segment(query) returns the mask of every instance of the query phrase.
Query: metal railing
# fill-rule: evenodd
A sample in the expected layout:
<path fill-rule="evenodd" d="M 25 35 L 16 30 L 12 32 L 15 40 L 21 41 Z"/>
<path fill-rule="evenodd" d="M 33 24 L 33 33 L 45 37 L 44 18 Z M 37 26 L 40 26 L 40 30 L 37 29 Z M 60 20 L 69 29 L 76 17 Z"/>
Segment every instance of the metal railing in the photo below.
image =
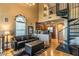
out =
<path fill-rule="evenodd" d="M 58 32 L 58 40 L 59 44 L 63 44 L 67 42 L 69 38 L 71 41 L 73 39 L 74 39 L 76 38 L 72 36 L 74 38 L 72 38 L 70 39 L 70 37 L 70 35 L 77 35 L 79 32 L 79 24 L 75 24 L 78 22 L 76 22 L 68 27 L 63 28 L 63 29 Z M 68 32 L 67 31 L 68 28 L 70 28 L 70 30 L 69 35 L 70 33 L 69 37 L 68 39 L 67 36 L 66 36 Z M 77 36 L 76 37 L 79 37 L 79 35 Z M 74 27 L 72 28 L 69 27 Z M 78 19 L 77 21 L 79 21 Z M 75 33 L 76 32 L 78 33 Z"/>
<path fill-rule="evenodd" d="M 69 41 L 72 39 L 71 37 L 73 37 L 71 34 L 72 34 L 72 32 L 71 31 L 73 31 L 73 35 L 76 36 L 76 33 L 75 32 L 77 32 L 77 34 L 79 33 L 79 4 L 69 4 L 69 12 L 68 12 L 69 15 L 67 20 L 69 21 L 69 20 L 72 20 L 72 21 L 68 22 L 68 26 L 58 32 L 58 39 L 59 39 L 59 43 L 63 43 L 65 41 L 67 42 L 67 41 Z M 67 41 L 66 40 L 64 40 L 66 38 L 65 35 L 64 35 L 65 33 L 63 33 L 64 32 L 64 30 L 67 30 L 68 29 L 67 33 L 68 33 Z M 59 7 L 56 7 L 59 8 L 58 10 L 60 10 L 60 8 Z M 63 6 L 61 9 L 64 8 Z M 79 36 L 77 36 L 78 38 Z M 59 4 L 60 5 L 60 4 Z M 67 8 L 68 9 L 68 8 Z M 61 17 L 61 16 L 60 16 Z M 65 37 L 65 38 L 64 37 Z M 75 37 L 74 38 L 75 38 Z"/>

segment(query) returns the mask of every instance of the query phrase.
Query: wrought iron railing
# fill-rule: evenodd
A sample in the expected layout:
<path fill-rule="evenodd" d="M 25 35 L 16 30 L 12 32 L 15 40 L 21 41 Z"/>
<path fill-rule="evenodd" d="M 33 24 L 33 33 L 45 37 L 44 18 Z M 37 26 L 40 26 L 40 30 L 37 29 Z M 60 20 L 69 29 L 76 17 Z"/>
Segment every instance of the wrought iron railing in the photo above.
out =
<path fill-rule="evenodd" d="M 58 35 L 59 43 L 68 42 L 70 43 L 70 40 L 75 39 L 73 38 L 79 37 L 79 4 L 75 4 L 77 3 L 73 4 L 69 4 L 67 5 L 68 7 L 67 6 L 68 13 L 67 20 L 68 20 L 67 24 L 68 23 L 67 27 L 63 29 L 60 31 L 59 31 Z M 57 4 L 57 5 L 57 9 L 58 7 L 57 12 L 59 12 L 60 8 L 58 5 L 59 5 L 61 4 Z M 68 40 L 64 40 L 66 37 L 64 39 L 65 34 L 64 36 L 65 33 L 69 33 L 65 35 L 67 35 L 67 39 Z M 68 31 L 63 34 L 64 30 Z M 64 6 L 61 8 L 61 9 L 64 8 Z M 62 16 L 60 15 L 59 15 L 60 17 Z M 61 11 L 62 11 L 63 10 L 61 10 Z"/>

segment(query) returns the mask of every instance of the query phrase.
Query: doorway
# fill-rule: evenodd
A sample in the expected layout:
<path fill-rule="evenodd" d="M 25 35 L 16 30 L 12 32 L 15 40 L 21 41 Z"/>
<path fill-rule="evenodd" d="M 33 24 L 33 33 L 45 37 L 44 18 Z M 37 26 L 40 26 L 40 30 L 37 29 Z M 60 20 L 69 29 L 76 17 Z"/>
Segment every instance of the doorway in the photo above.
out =
<path fill-rule="evenodd" d="M 64 38 L 64 29 L 63 31 L 64 27 L 64 23 L 59 23 L 58 25 L 57 23 L 57 28 L 58 38 L 58 42 L 61 43 L 63 42 Z"/>

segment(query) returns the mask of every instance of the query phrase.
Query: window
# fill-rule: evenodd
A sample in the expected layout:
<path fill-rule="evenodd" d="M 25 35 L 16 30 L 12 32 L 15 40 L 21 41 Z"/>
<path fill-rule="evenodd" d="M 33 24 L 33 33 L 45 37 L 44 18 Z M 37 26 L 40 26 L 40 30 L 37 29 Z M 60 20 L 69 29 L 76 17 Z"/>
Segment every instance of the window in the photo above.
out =
<path fill-rule="evenodd" d="M 25 23 L 25 18 L 22 16 L 17 16 L 16 19 L 16 36 L 20 36 L 25 35 L 26 30 Z"/>

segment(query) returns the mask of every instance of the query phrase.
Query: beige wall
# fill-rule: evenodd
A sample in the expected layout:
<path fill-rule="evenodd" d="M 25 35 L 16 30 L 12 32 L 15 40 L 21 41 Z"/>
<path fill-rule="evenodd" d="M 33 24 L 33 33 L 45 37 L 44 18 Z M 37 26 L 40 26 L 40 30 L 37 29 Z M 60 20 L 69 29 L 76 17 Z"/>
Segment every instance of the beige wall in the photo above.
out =
<path fill-rule="evenodd" d="M 20 14 L 26 17 L 27 26 L 30 25 L 35 27 L 35 22 L 37 21 L 38 17 L 38 6 L 37 5 L 31 6 L 27 6 L 27 4 L 0 4 L 0 30 L 4 30 L 2 29 L 9 30 L 13 30 L 14 28 L 15 20 L 15 16 Z M 5 17 L 7 17 L 9 21 L 5 23 L 4 20 Z M 34 27 L 34 29 L 35 29 L 35 28 Z"/>
<path fill-rule="evenodd" d="M 44 10 L 44 4 L 39 4 L 39 20 L 37 21 L 42 22 L 53 20 L 61 19 L 61 17 L 57 16 L 56 15 L 56 14 L 49 15 L 49 7 L 47 5 L 47 12 L 46 10 L 47 16 L 45 17 L 43 16 L 45 11 Z M 55 6 L 55 4 L 51 4 L 50 8 L 52 6 Z M 51 17 L 50 19 L 48 18 Z"/>
<path fill-rule="evenodd" d="M 37 21 L 42 21 L 43 19 L 44 9 L 44 5 L 43 4 L 39 4 L 39 20 Z"/>
<path fill-rule="evenodd" d="M 48 5 L 46 3 L 42 3 L 40 4 L 39 5 L 39 20 L 37 21 L 42 22 L 49 20 L 48 19 L 49 14 L 48 10 Z M 44 10 L 44 6 L 45 8 L 46 6 L 47 10 Z M 46 16 L 43 15 L 46 14 Z"/>

